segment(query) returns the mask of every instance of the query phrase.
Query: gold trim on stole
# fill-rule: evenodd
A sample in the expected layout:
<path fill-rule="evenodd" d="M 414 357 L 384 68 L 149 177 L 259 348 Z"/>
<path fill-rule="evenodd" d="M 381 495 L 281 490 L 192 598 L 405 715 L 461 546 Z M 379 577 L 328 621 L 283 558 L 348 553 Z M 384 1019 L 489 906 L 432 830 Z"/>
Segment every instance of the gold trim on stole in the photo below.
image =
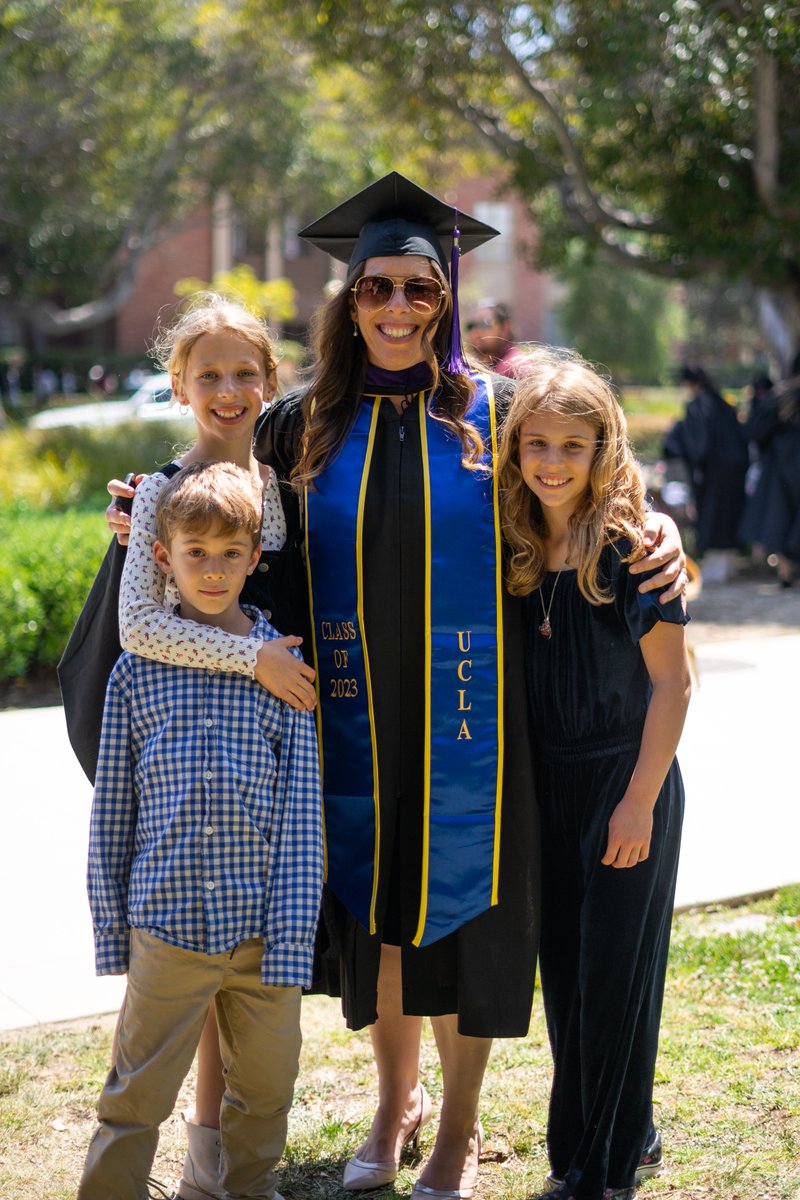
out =
<path fill-rule="evenodd" d="M 380 841 L 380 811 L 379 770 L 372 685 L 365 625 L 363 575 L 363 524 L 367 486 L 380 410 L 381 401 L 378 397 L 373 403 L 373 407 L 364 465 L 359 493 L 356 528 L 357 612 L 362 641 L 364 668 L 367 690 L 367 702 L 370 730 L 373 773 L 373 796 L 375 820 L 375 830 L 373 872 L 373 883 L 369 915 L 369 930 L 372 935 L 377 929 L 375 915 L 379 877 Z"/>
<path fill-rule="evenodd" d="M 499 482 L 496 470 L 497 456 L 497 428 L 495 398 L 491 378 L 481 375 L 486 387 L 490 429 L 494 537 L 497 646 L 497 688 L 498 704 L 497 725 L 498 743 L 491 901 L 489 906 L 496 906 L 499 896 L 500 845 L 504 756 L 504 681 L 503 588 L 501 530 L 499 503 Z M 430 840 L 431 676 L 431 512 L 427 433 L 425 404 L 419 404 L 419 409 L 422 456 L 425 530 L 425 658 L 424 671 L 425 693 L 425 734 L 422 853 L 420 909 L 417 928 L 411 943 L 418 947 L 423 936 L 427 916 Z"/>
<path fill-rule="evenodd" d="M 427 915 L 430 842 L 430 770 L 431 748 L 431 706 L 430 701 L 431 677 L 431 510 L 428 447 L 425 403 L 418 402 L 420 429 L 421 456 L 423 465 L 423 500 L 425 535 L 424 590 L 424 623 L 425 633 L 424 656 L 424 691 L 425 697 L 423 787 L 423 818 L 420 908 L 417 929 L 411 943 L 418 947 L 423 936 Z"/>
<path fill-rule="evenodd" d="M 380 830 L 379 781 L 373 698 L 364 620 L 363 565 L 363 522 L 367 485 L 381 402 L 377 397 L 373 407 L 361 480 L 356 518 L 356 540 L 355 549 L 357 585 L 357 613 L 361 635 L 364 661 L 373 771 L 373 798 L 375 817 L 375 829 L 372 895 L 370 905 L 370 933 L 376 933 L 375 913 L 377 896 L 379 865 Z M 319 752 L 321 789 L 324 798 L 324 763 L 322 723 L 321 686 L 318 659 L 309 538 L 308 485 L 305 486 L 304 495 L 306 569 L 312 637 L 312 644 L 317 700 L 315 715 Z M 328 874 L 327 837 L 323 802 L 322 821 L 323 845 L 323 876 L 327 882 Z"/>

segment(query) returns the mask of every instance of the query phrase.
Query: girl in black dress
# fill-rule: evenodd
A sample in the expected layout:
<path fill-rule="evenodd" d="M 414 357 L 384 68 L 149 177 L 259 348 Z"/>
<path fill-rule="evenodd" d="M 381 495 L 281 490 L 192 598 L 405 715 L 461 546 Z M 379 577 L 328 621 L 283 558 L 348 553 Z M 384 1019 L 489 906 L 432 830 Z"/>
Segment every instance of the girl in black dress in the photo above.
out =
<path fill-rule="evenodd" d="M 659 1168 L 660 1146 L 652 1121 L 652 1090 L 683 812 L 683 789 L 675 755 L 691 690 L 683 627 L 688 619 L 679 600 L 659 605 L 657 592 L 639 593 L 629 573 L 629 562 L 641 553 L 645 490 L 627 439 L 624 416 L 610 387 L 577 357 L 538 351 L 524 366 L 504 428 L 500 463 L 505 535 L 510 546 L 508 590 L 527 599 L 526 656 L 538 796 L 542 817 L 543 903 L 540 957 L 544 1003 L 555 1065 L 547 1133 L 551 1172 L 546 1200 L 631 1200 L 637 1180 Z"/>

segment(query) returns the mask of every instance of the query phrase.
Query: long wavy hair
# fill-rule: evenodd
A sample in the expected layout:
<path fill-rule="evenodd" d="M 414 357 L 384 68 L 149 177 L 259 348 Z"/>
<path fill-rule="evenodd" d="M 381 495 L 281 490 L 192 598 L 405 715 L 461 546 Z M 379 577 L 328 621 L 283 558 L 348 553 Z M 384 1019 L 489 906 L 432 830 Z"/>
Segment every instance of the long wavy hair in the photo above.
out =
<path fill-rule="evenodd" d="M 592 604 L 610 603 L 613 599 L 599 575 L 599 561 L 603 546 L 623 536 L 629 539 L 632 547 L 624 562 L 639 557 L 644 546 L 645 487 L 628 439 L 625 417 L 611 385 L 576 353 L 532 347 L 516 368 L 517 383 L 515 395 L 502 426 L 498 463 L 503 529 L 509 549 L 507 561 L 507 587 L 513 595 L 527 595 L 541 584 L 546 570 L 547 527 L 540 502 L 526 484 L 520 469 L 519 445 L 521 425 L 534 414 L 543 413 L 580 419 L 596 430 L 596 446 L 590 468 L 589 483 L 569 521 L 569 561 L 577 570 L 577 582 L 582 595 Z"/>
<path fill-rule="evenodd" d="M 368 365 L 363 338 L 358 334 L 351 288 L 365 270 L 362 261 L 350 272 L 341 289 L 318 309 L 312 321 L 312 342 L 315 365 L 303 399 L 305 424 L 299 460 L 290 475 L 297 490 L 314 481 L 340 449 L 350 433 L 357 415 Z M 449 348 L 453 303 L 451 290 L 438 264 L 429 260 L 431 268 L 444 287 L 445 294 L 440 314 L 424 331 L 422 341 L 424 360 L 431 368 L 432 382 L 428 405 L 429 413 L 451 430 L 461 443 L 463 465 L 469 469 L 479 469 L 485 449 L 479 430 L 467 419 L 466 414 L 475 391 L 475 385 L 467 374 L 446 374 L 441 367 Z"/>

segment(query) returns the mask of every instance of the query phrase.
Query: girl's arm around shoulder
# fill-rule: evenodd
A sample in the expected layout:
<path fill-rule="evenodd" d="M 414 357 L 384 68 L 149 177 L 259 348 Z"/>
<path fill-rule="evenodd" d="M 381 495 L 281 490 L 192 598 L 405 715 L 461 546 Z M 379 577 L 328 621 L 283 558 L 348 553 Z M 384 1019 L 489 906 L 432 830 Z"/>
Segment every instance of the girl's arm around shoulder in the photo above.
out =
<path fill-rule="evenodd" d="M 634 866 L 648 858 L 652 831 L 652 812 L 678 746 L 691 693 L 691 682 L 684 624 L 659 621 L 640 640 L 639 645 L 653 688 L 646 716 L 638 759 L 626 792 L 610 818 L 608 844 L 602 860 L 603 865 L 624 868 Z"/>
<path fill-rule="evenodd" d="M 157 654 L 144 654 L 143 646 L 150 632 L 164 615 L 165 577 L 155 560 L 153 549 L 156 538 L 155 511 L 157 499 L 168 479 L 162 474 L 157 472 L 141 479 L 134 494 L 127 554 L 121 580 L 119 613 L 120 643 L 123 649 L 135 653 L 142 653 L 146 657 L 161 657 Z"/>
<path fill-rule="evenodd" d="M 234 672 L 250 676 L 273 694 L 298 709 L 312 709 L 316 701 L 313 670 L 291 653 L 291 648 L 299 645 L 302 639 L 296 637 L 278 638 L 266 642 L 225 632 L 218 628 L 182 618 L 164 607 L 165 578 L 154 557 L 155 527 L 155 504 L 159 493 L 167 481 L 165 475 L 156 474 L 143 478 L 136 491 L 132 516 L 131 535 L 120 590 L 120 641 L 123 649 L 142 656 L 179 666 Z"/>

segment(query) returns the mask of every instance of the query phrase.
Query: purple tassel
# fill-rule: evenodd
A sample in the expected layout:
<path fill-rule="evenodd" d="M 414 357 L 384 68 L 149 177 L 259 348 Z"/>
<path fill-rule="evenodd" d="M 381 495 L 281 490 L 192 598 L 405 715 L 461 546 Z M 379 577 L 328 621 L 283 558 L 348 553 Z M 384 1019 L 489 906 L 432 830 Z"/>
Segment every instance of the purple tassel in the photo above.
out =
<path fill-rule="evenodd" d="M 450 268 L 450 278 L 452 297 L 453 302 L 451 335 L 449 351 L 441 368 L 450 375 L 463 374 L 468 374 L 469 369 L 464 359 L 459 316 L 458 287 L 459 261 L 461 252 L 460 247 L 460 231 L 457 224 L 458 214 L 456 209 Z"/>

